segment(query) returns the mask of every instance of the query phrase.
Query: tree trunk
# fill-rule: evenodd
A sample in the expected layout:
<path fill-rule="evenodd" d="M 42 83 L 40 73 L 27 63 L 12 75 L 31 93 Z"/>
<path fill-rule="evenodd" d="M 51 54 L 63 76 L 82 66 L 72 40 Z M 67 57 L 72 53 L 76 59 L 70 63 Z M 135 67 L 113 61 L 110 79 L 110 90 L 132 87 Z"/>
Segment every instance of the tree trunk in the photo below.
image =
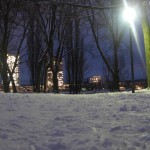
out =
<path fill-rule="evenodd" d="M 11 81 L 12 81 L 12 87 L 13 93 L 17 93 L 17 90 L 13 77 Z"/>
<path fill-rule="evenodd" d="M 2 76 L 3 84 L 3 91 L 6 93 L 10 92 L 9 85 L 8 81 L 7 70 L 4 69 L 2 72 Z"/>
<path fill-rule="evenodd" d="M 44 68 L 44 73 L 43 77 L 44 87 L 43 92 L 46 92 L 47 84 L 47 74 L 48 68 L 46 68 L 48 67 Z"/>
<path fill-rule="evenodd" d="M 7 68 L 7 66 L 6 59 L 3 59 L 3 66 L 2 73 L 3 87 L 3 91 L 6 93 L 10 92 L 8 79 Z"/>
<path fill-rule="evenodd" d="M 39 65 L 38 64 L 37 69 L 35 73 L 36 74 L 35 79 L 35 92 L 40 93 L 41 91 L 40 85 L 41 83 L 41 65 Z"/>
<path fill-rule="evenodd" d="M 36 92 L 39 93 L 41 92 L 40 83 L 40 74 L 38 74 L 37 77 L 36 84 L 35 82 L 36 88 Z"/>
<path fill-rule="evenodd" d="M 55 93 L 59 93 L 58 82 L 57 74 L 58 72 L 59 71 L 55 70 L 53 72 L 53 92 Z"/>
<path fill-rule="evenodd" d="M 117 49 L 118 51 L 118 46 L 115 45 L 117 45 L 114 41 L 115 46 L 114 44 L 114 73 L 113 78 L 114 84 L 113 83 L 114 88 L 113 86 L 114 90 L 119 91 L 119 73 L 118 60 L 118 56 Z"/>

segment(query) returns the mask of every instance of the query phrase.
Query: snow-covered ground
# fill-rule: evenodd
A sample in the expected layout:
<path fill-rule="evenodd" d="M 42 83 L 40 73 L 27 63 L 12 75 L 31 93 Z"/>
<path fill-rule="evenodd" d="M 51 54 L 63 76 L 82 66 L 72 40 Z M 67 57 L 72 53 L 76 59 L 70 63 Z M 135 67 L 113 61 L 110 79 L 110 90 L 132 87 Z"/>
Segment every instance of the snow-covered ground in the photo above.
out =
<path fill-rule="evenodd" d="M 150 91 L 143 90 L 141 91 L 136 91 L 135 95 L 130 92 L 112 93 L 83 94 L 79 95 L 57 94 L 10 94 L 0 93 L 0 150 L 150 150 Z"/>

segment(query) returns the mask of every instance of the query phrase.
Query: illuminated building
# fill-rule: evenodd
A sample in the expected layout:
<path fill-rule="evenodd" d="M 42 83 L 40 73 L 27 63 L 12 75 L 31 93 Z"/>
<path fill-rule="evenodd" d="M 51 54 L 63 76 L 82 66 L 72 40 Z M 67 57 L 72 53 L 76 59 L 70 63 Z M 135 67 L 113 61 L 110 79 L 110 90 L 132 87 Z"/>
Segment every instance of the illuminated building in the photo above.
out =
<path fill-rule="evenodd" d="M 102 80 L 101 76 L 94 76 L 89 78 L 89 83 L 92 88 L 97 89 L 101 89 L 102 87 Z"/>
<path fill-rule="evenodd" d="M 11 55 L 7 55 L 7 63 L 9 67 L 10 71 L 11 69 L 11 72 L 14 66 L 15 58 L 16 60 L 15 56 Z M 19 86 L 19 68 L 17 65 L 16 67 L 13 74 L 13 78 L 16 86 Z M 12 84 L 10 81 L 10 86 L 12 86 Z M 9 77 L 9 74 L 8 75 Z"/>
<path fill-rule="evenodd" d="M 99 76 L 94 76 L 89 79 L 89 83 L 100 83 L 101 81 L 101 77 Z"/>
<path fill-rule="evenodd" d="M 63 64 L 61 60 L 60 64 L 58 74 L 57 73 L 58 85 L 59 89 L 63 89 L 64 88 L 63 73 Z M 53 74 L 51 70 L 50 69 L 49 67 L 47 74 L 47 90 L 52 90 L 53 88 Z"/>

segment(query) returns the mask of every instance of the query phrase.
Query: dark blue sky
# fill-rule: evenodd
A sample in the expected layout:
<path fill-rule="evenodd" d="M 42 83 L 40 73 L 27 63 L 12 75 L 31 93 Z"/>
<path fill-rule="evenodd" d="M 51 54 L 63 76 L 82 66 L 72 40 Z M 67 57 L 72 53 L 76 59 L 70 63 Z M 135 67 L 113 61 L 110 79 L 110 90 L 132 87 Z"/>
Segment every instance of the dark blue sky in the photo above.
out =
<path fill-rule="evenodd" d="M 84 47 L 86 51 L 86 62 L 85 79 L 86 79 L 92 76 L 97 75 L 103 76 L 104 68 L 104 64 L 98 51 L 96 47 L 95 42 L 91 37 L 93 36 L 92 33 L 88 33 L 88 35 L 85 35 L 85 47 Z M 145 79 L 146 77 L 145 58 L 144 47 L 143 36 L 140 19 L 138 21 L 138 18 L 135 24 L 137 36 L 137 42 L 139 46 L 139 49 L 134 38 L 133 39 L 133 49 L 134 63 L 135 79 Z M 126 78 L 126 80 L 129 80 L 131 77 L 130 66 L 131 66 L 130 62 L 129 45 L 129 30 L 127 30 L 124 40 L 125 45 L 127 46 L 123 52 L 122 50 L 123 56 L 123 58 L 125 62 L 125 68 L 128 72 L 128 74 Z M 29 75 L 30 77 L 29 69 L 27 65 L 28 64 L 22 64 L 21 67 L 21 83 L 26 84 L 30 83 L 29 82 Z M 102 46 L 103 47 L 105 47 L 104 43 Z"/>
<path fill-rule="evenodd" d="M 140 20 L 137 20 L 135 23 L 137 37 L 136 35 L 136 41 L 133 35 L 133 38 L 132 36 L 133 46 L 133 51 L 134 63 L 135 79 L 145 79 L 146 77 L 145 59 L 145 54 L 142 29 Z M 94 43 L 94 40 L 91 40 L 91 38 L 87 38 L 86 43 L 88 51 L 90 51 L 90 53 L 87 52 L 87 56 L 89 61 L 87 62 L 89 66 L 85 73 L 85 78 L 87 78 L 94 75 L 99 75 L 103 76 L 103 64 L 104 64 L 98 51 Z M 128 70 L 128 75 L 126 78 L 127 80 L 131 78 L 131 71 L 130 67 L 131 67 L 130 59 L 129 35 L 129 30 L 128 30 L 123 41 L 125 43 L 126 47 L 124 51 L 123 52 L 124 57 L 125 65 L 126 70 Z M 100 45 L 103 47 L 106 45 Z M 92 52 L 93 54 L 93 55 L 91 54 Z"/>

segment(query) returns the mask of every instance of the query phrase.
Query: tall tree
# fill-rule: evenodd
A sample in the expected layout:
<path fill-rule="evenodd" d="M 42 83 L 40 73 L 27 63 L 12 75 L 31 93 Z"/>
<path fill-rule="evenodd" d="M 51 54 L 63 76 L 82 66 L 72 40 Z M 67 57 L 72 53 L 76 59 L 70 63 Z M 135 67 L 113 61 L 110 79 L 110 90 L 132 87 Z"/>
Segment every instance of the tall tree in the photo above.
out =
<path fill-rule="evenodd" d="M 22 44 L 25 38 L 25 33 L 27 28 L 21 27 L 24 25 L 24 21 L 22 17 L 21 8 L 20 10 L 21 5 L 19 4 L 21 4 L 19 0 L 18 1 L 12 0 L 14 1 L 8 0 L 4 1 L 0 1 L 0 35 L 1 33 L 0 42 L 0 71 L 2 78 L 3 84 L 3 88 L 4 92 L 9 92 L 9 84 L 11 80 L 12 84 L 13 92 L 17 92 L 14 81 L 13 77 L 14 71 L 17 65 L 19 54 Z M 7 56 L 13 49 L 13 53 L 15 53 L 16 57 L 16 59 L 13 65 L 13 69 L 11 70 L 8 65 L 7 62 Z M 16 42 L 19 43 L 13 47 L 12 44 L 16 39 L 20 39 Z M 16 33 L 21 32 L 18 34 Z"/>
<path fill-rule="evenodd" d="M 33 17 L 34 22 L 30 22 L 32 23 L 30 27 L 31 31 L 29 33 L 29 48 L 31 53 L 28 55 L 30 56 L 29 61 L 37 60 L 37 64 L 36 62 L 32 63 L 32 61 L 30 64 L 33 71 L 32 72 L 32 78 L 38 74 L 40 75 L 38 79 L 38 86 L 40 82 L 46 86 L 46 76 L 48 68 L 52 71 L 53 77 L 53 88 L 54 92 L 58 92 L 58 81 L 57 76 L 59 69 L 60 63 L 62 56 L 64 48 L 65 43 L 66 41 L 65 32 L 68 20 L 68 19 L 65 15 L 66 8 L 65 6 L 59 7 L 58 3 L 54 3 L 56 2 L 54 1 L 51 3 L 39 3 L 39 1 L 35 1 L 33 5 L 36 10 L 36 14 L 31 14 Z M 38 63 L 40 66 L 39 70 L 35 73 L 35 71 L 38 67 Z M 35 53 L 39 53 L 37 57 L 36 58 Z M 38 45 L 40 46 L 38 48 L 33 46 Z M 35 41 L 37 41 L 37 44 L 35 44 Z"/>
<path fill-rule="evenodd" d="M 39 26 L 40 18 L 39 13 L 35 11 L 34 15 L 33 12 L 32 14 L 33 10 L 36 10 L 36 6 L 34 5 L 30 5 L 27 10 L 27 15 L 29 19 L 29 24 L 27 40 L 28 58 L 28 62 L 31 74 L 31 83 L 33 87 L 35 92 L 40 92 L 41 90 L 40 86 L 41 84 L 41 76 L 42 72 L 43 58 L 41 56 L 45 55 L 43 45 L 43 39 L 42 32 Z"/>
<path fill-rule="evenodd" d="M 12 14 L 11 16 L 12 9 L 12 5 L 11 1 L 7 0 L 5 1 L 1 1 L 0 4 L 0 13 L 1 11 L 0 20 L 1 20 L 0 23 L 1 40 L 0 43 L 0 52 L 1 68 L 1 73 L 3 84 L 3 88 L 4 92 L 9 92 L 9 86 L 7 70 L 8 65 L 7 64 L 8 45 L 9 40 L 9 36 L 11 32 L 12 20 Z"/>
<path fill-rule="evenodd" d="M 82 29 L 85 27 L 81 26 L 81 24 L 83 21 L 79 18 L 83 16 L 82 15 L 81 11 L 79 8 L 72 6 L 70 7 L 73 9 L 68 9 L 67 13 L 69 14 L 70 22 L 68 25 L 66 32 L 67 39 L 65 51 L 65 60 L 67 75 L 67 79 L 66 79 L 69 86 L 70 93 L 76 94 L 80 93 L 81 85 L 83 82 L 83 74 L 85 61 L 84 56 L 84 39 L 82 33 Z"/>
<path fill-rule="evenodd" d="M 112 8 L 114 9 L 105 10 L 98 12 L 98 13 L 93 10 L 91 11 L 92 15 L 91 17 L 89 13 L 88 13 L 90 17 L 89 18 L 89 22 L 90 22 L 93 35 L 95 41 L 98 49 L 101 55 L 111 74 L 113 79 L 114 85 L 113 85 L 115 90 L 119 90 L 119 64 L 118 57 L 119 59 L 118 51 L 120 48 L 121 43 L 124 35 L 125 29 L 123 25 L 121 27 L 119 19 L 120 9 L 118 8 Z M 108 53 L 112 53 L 110 61 L 108 59 L 107 61 L 106 55 L 104 49 L 103 51 L 101 47 L 102 42 L 110 46 L 106 48 L 113 51 Z M 104 1 L 96 1 L 97 5 L 101 6 L 110 5 L 110 4 L 115 6 L 116 5 L 120 4 L 120 1 L 112 0 L 114 1 L 105 2 L 104 4 Z"/>

